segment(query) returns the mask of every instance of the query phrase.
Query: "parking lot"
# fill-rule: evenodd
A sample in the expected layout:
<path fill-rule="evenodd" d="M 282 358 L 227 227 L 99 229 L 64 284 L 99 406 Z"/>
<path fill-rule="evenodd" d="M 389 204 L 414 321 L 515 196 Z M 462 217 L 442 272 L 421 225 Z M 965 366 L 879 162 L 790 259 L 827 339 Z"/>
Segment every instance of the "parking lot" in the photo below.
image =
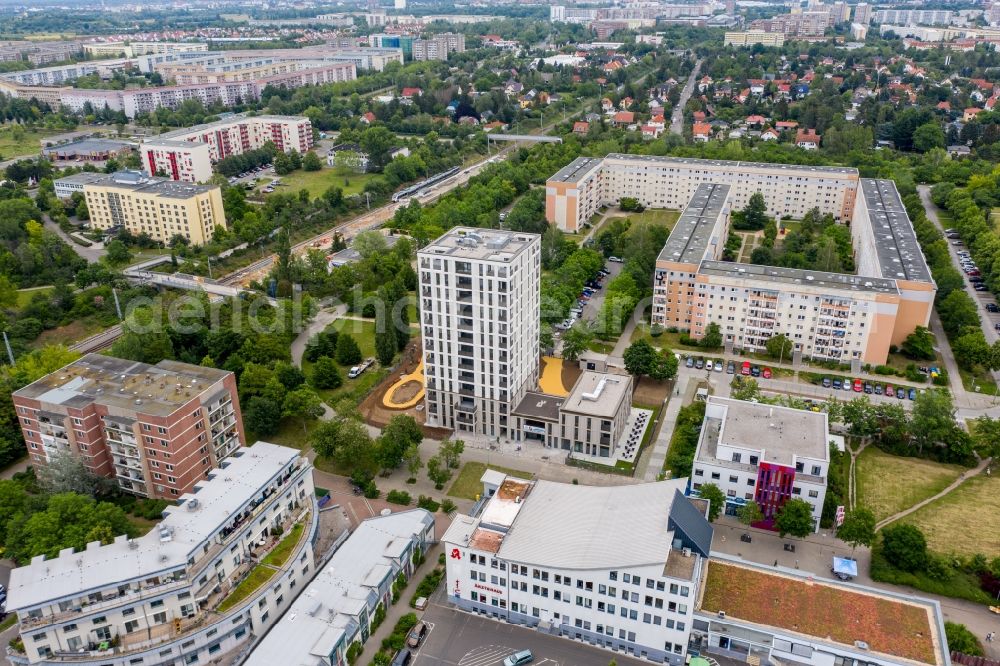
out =
<path fill-rule="evenodd" d="M 574 319 L 572 314 L 571 319 L 563 322 L 563 324 L 575 323 L 579 320 L 587 321 L 590 320 L 595 320 L 602 306 L 607 285 L 619 274 L 624 264 L 610 261 L 605 264 L 604 270 L 607 271 L 607 275 L 600 278 L 600 288 L 595 289 L 587 287 L 592 292 L 587 299 L 582 299 L 585 303 L 581 306 L 573 306 L 580 308 L 581 312 Z M 557 331 L 562 330 L 569 327 L 562 325 L 556 325 Z"/>
<path fill-rule="evenodd" d="M 529 649 L 533 652 L 533 665 L 552 666 L 606 666 L 614 658 L 619 666 L 637 666 L 646 663 L 619 653 L 519 626 L 460 611 L 432 602 L 422 618 L 431 627 L 427 638 L 415 655 L 414 666 L 500 666 L 504 658 L 517 651 Z"/>

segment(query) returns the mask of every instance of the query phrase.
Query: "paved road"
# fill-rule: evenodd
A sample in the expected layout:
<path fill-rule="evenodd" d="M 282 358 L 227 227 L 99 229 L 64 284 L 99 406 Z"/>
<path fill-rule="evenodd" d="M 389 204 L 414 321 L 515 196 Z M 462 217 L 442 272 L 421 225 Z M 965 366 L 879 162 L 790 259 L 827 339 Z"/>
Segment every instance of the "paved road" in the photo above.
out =
<path fill-rule="evenodd" d="M 986 303 L 996 303 L 996 298 L 988 291 L 978 292 L 971 288 L 971 284 L 966 281 L 965 286 L 972 299 L 977 305 L 985 338 L 990 343 L 1000 339 L 1000 335 L 995 328 L 995 324 L 1000 322 L 1000 314 L 989 313 L 986 309 Z M 937 214 L 937 208 L 931 199 L 931 188 L 927 185 L 919 185 L 918 192 L 928 218 L 943 232 L 944 228 Z M 949 254 L 956 269 L 962 273 L 961 264 L 957 252 L 967 248 L 954 246 L 948 241 Z M 1000 382 L 1000 371 L 993 371 L 994 380 Z"/>
<path fill-rule="evenodd" d="M 95 243 L 90 247 L 84 247 L 75 241 L 54 222 L 46 215 L 43 214 L 43 224 L 44 228 L 55 233 L 80 256 L 90 263 L 96 263 L 107 253 L 102 243 Z"/>
<path fill-rule="evenodd" d="M 414 662 L 415 666 L 498 666 L 506 656 L 518 650 L 530 649 L 534 657 L 533 664 L 544 666 L 606 666 L 613 658 L 621 666 L 637 666 L 650 663 L 628 657 L 623 654 L 565 638 L 554 636 L 532 629 L 456 610 L 440 603 L 440 592 L 431 603 L 422 619 L 432 627 L 425 642 L 418 651 Z"/>
<path fill-rule="evenodd" d="M 702 62 L 700 58 L 696 63 L 683 89 L 679 100 L 672 113 L 670 131 L 674 134 L 681 135 L 683 131 L 684 108 L 693 93 Z"/>

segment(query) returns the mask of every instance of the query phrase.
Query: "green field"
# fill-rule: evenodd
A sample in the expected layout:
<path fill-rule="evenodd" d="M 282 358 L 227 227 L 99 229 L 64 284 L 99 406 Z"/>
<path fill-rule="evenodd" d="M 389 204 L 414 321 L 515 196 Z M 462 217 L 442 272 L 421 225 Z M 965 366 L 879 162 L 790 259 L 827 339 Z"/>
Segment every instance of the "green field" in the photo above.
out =
<path fill-rule="evenodd" d="M 856 467 L 858 495 L 858 502 L 873 512 L 877 520 L 881 520 L 906 509 L 942 491 L 961 474 L 964 468 L 960 466 L 943 464 L 927 460 L 891 455 L 869 445 L 858 457 Z"/>
<path fill-rule="evenodd" d="M 6 160 L 17 157 L 38 155 L 41 151 L 41 140 L 51 135 L 55 132 L 22 129 L 21 135 L 15 138 L 11 126 L 0 129 L 0 159 Z"/>
<path fill-rule="evenodd" d="M 1000 532 L 994 528 L 1000 519 L 1000 475 L 988 476 L 981 474 L 966 481 L 950 493 L 902 519 L 902 522 L 911 523 L 919 527 L 925 535 L 929 549 L 939 553 L 952 553 L 964 555 L 982 553 L 990 557 L 1000 552 Z"/>
<path fill-rule="evenodd" d="M 295 193 L 304 188 L 309 192 L 311 198 L 316 198 L 320 196 L 331 186 L 336 186 L 342 189 L 345 196 L 361 193 L 368 182 L 382 177 L 378 174 L 368 173 L 364 174 L 350 173 L 343 174 L 332 168 L 325 167 L 321 170 L 312 172 L 301 170 L 280 177 L 282 183 L 274 191 L 285 193 Z"/>
<path fill-rule="evenodd" d="M 627 218 L 633 222 L 644 222 L 671 227 L 672 228 L 680 216 L 680 211 L 676 210 L 660 209 L 648 209 L 640 213 L 632 213 Z"/>
<path fill-rule="evenodd" d="M 48 294 L 55 288 L 51 286 L 44 286 L 40 287 L 29 288 L 18 290 L 17 297 L 16 307 L 20 309 L 25 307 L 32 299 L 37 294 Z"/>

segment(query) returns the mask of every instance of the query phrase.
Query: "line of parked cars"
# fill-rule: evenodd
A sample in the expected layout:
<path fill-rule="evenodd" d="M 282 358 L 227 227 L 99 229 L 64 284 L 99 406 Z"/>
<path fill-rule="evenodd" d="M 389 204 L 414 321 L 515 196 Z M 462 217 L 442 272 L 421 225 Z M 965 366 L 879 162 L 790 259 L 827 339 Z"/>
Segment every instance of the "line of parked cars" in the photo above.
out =
<path fill-rule="evenodd" d="M 234 185 L 241 179 L 256 175 L 272 169 L 272 164 L 268 163 L 239 174 L 228 179 L 229 185 Z"/>
<path fill-rule="evenodd" d="M 969 250 L 956 250 L 962 268 L 974 290 L 979 291 L 986 291 L 987 289 L 980 271 L 972 258 Z M 963 242 L 959 238 L 957 231 L 953 229 L 946 229 L 945 234 L 947 238 L 952 239 L 952 244 L 956 246 L 962 246 Z"/>
<path fill-rule="evenodd" d="M 686 368 L 703 369 L 710 371 L 723 372 L 733 375 L 739 371 L 739 374 L 759 378 L 770 379 L 773 373 L 770 368 L 753 364 L 748 361 L 743 362 L 738 368 L 736 362 L 731 360 L 724 365 L 722 360 L 714 359 L 706 359 L 701 357 L 687 356 L 685 362 Z"/>
<path fill-rule="evenodd" d="M 884 384 L 856 379 L 847 379 L 823 377 L 821 381 L 823 387 L 835 390 L 851 391 L 860 393 L 890 396 L 901 400 L 906 399 L 915 400 L 917 395 L 917 388 L 895 387 L 889 383 Z"/>
<path fill-rule="evenodd" d="M 596 276 L 586 282 L 584 288 L 578 298 L 577 304 L 570 310 L 569 317 L 553 327 L 558 330 L 563 330 L 571 328 L 582 315 L 584 308 L 594 294 L 603 287 L 602 280 L 610 274 L 606 267 L 599 270 Z"/>

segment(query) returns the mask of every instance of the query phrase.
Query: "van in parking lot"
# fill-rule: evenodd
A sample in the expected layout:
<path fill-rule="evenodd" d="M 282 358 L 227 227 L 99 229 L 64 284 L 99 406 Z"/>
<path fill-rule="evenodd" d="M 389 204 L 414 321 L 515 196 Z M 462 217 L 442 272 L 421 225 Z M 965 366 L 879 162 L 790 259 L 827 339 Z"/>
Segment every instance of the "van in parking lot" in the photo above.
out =
<path fill-rule="evenodd" d="M 392 663 L 392 666 L 408 666 L 410 663 L 412 658 L 412 654 L 409 649 L 404 648 L 399 652 L 397 653 L 395 658 Z"/>
<path fill-rule="evenodd" d="M 533 656 L 530 650 L 522 650 L 508 656 L 503 662 L 503 666 L 520 666 L 533 662 Z"/>

